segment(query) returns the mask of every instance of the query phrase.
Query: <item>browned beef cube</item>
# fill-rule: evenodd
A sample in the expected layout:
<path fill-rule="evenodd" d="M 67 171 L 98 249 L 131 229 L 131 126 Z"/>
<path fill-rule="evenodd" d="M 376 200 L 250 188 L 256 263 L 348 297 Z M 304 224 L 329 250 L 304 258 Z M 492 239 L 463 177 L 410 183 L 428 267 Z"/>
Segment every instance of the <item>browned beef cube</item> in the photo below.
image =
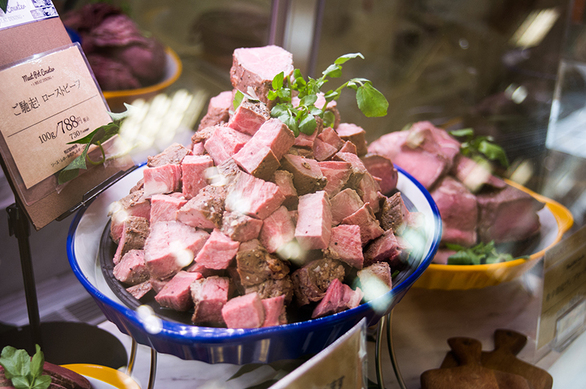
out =
<path fill-rule="evenodd" d="M 257 239 L 251 241 L 242 243 L 236 258 L 237 264 L 237 268 L 240 278 L 241 285 L 250 286 L 259 284 L 269 279 L 283 279 L 289 272 L 289 268 L 285 262 L 270 255 Z"/>
<path fill-rule="evenodd" d="M 251 293 L 246 295 L 232 298 L 222 307 L 222 316 L 228 328 L 258 328 L 262 326 L 265 318 L 264 307 L 260 298 L 257 293 Z"/>
<path fill-rule="evenodd" d="M 368 172 L 366 168 L 359 157 L 355 154 L 347 152 L 339 152 L 334 156 L 334 160 L 343 161 L 350 163 L 352 168 L 352 173 L 348 181 L 347 186 L 353 189 L 358 190 L 361 181 L 364 175 Z"/>
<path fill-rule="evenodd" d="M 212 229 L 221 227 L 221 223 L 224 210 L 224 202 L 226 197 L 226 193 L 223 187 L 209 185 L 198 191 L 200 192 L 177 211 L 177 220 L 187 225 L 198 228 L 207 229 Z"/>
<path fill-rule="evenodd" d="M 389 158 L 381 155 L 371 154 L 367 154 L 361 158 L 361 159 L 368 171 L 372 176 L 380 179 L 380 191 L 385 195 L 389 195 L 396 187 L 398 179 L 398 172 Z"/>
<path fill-rule="evenodd" d="M 321 190 L 327 185 L 327 180 L 322 173 L 317 161 L 313 159 L 291 154 L 286 154 L 281 161 L 282 168 L 292 173 L 294 177 L 293 181 L 299 196 Z"/>
<path fill-rule="evenodd" d="M 361 194 L 362 200 L 370 206 L 374 213 L 377 213 L 380 209 L 380 203 L 383 196 L 380 192 L 380 187 L 379 183 L 380 179 L 375 178 L 368 172 L 364 174 L 364 175 L 358 186 L 359 193 Z"/>
<path fill-rule="evenodd" d="M 230 287 L 230 281 L 227 277 L 210 276 L 212 277 L 202 278 L 195 281 L 190 285 L 192 299 L 194 303 L 194 312 L 191 319 L 194 324 L 223 324 L 222 309 L 228 300 L 231 292 Z"/>
<path fill-rule="evenodd" d="M 332 228 L 331 238 L 327 250 L 324 250 L 324 255 L 330 258 L 336 259 L 346 263 L 351 266 L 360 269 L 363 267 L 364 258 L 362 248 L 360 229 L 360 227 L 356 225 L 342 225 Z"/>
<path fill-rule="evenodd" d="M 161 306 L 173 309 L 179 311 L 187 311 L 193 307 L 193 301 L 191 297 L 191 292 L 190 285 L 196 280 L 202 278 L 201 273 L 180 271 L 159 291 L 155 297 L 155 299 Z"/>
<path fill-rule="evenodd" d="M 362 128 L 354 124 L 348 123 L 340 123 L 336 129 L 336 131 L 342 140 L 353 142 L 357 149 L 357 156 L 364 156 L 367 152 L 367 148 L 366 141 L 365 137 L 366 133 Z"/>
<path fill-rule="evenodd" d="M 144 197 L 144 190 L 136 190 L 118 201 L 113 203 L 109 212 L 111 216 L 110 236 L 115 243 L 118 243 L 123 230 L 125 221 L 129 216 L 142 217 L 149 220 L 150 216 L 151 203 Z"/>
<path fill-rule="evenodd" d="M 391 266 L 386 262 L 377 262 L 357 272 L 358 277 L 360 282 L 361 288 L 365 295 L 365 299 L 368 301 L 387 293 L 392 287 L 392 279 Z"/>
<path fill-rule="evenodd" d="M 144 247 L 146 239 L 149 234 L 149 223 L 147 219 L 143 217 L 130 216 L 126 218 L 123 224 L 123 229 L 113 260 L 115 265 L 119 263 L 123 255 L 132 249 L 136 249 L 140 250 Z"/>
<path fill-rule="evenodd" d="M 370 204 L 364 204 L 360 209 L 351 215 L 343 219 L 341 223 L 344 224 L 354 224 L 359 226 L 361 235 L 362 244 L 364 245 L 371 240 L 381 236 L 384 232 L 369 205 Z"/>
<path fill-rule="evenodd" d="M 407 210 L 402 199 L 400 192 L 397 192 L 384 200 L 380 217 L 381 226 L 385 230 L 391 230 L 395 233 L 400 234 L 404 229 L 406 225 L 406 218 Z"/>
<path fill-rule="evenodd" d="M 345 271 L 343 265 L 339 262 L 335 260 L 327 258 L 323 258 L 311 262 L 296 270 L 292 275 L 293 286 L 297 304 L 304 305 L 321 300 L 325 294 L 328 287 L 334 279 L 342 280 L 345 275 Z"/>
<path fill-rule="evenodd" d="M 364 203 L 356 191 L 347 187 L 331 199 L 332 221 L 332 225 L 337 225 L 341 223 L 343 219 L 353 214 L 365 205 Z"/>
<path fill-rule="evenodd" d="M 402 262 L 402 254 L 405 249 L 394 234 L 392 230 L 386 230 L 383 235 L 373 240 L 364 251 L 364 265 L 369 266 L 377 262 L 386 261 L 394 268 L 399 267 Z"/>
<path fill-rule="evenodd" d="M 327 184 L 324 189 L 330 198 L 339 193 L 346 185 L 352 173 L 351 164 L 344 161 L 324 161 L 318 163 L 323 175 L 327 178 Z"/>
<path fill-rule="evenodd" d="M 268 279 L 259 284 L 255 285 L 247 286 L 244 289 L 244 294 L 252 293 L 253 292 L 257 292 L 261 298 L 261 299 L 265 299 L 282 295 L 286 296 L 285 297 L 285 302 L 287 303 L 291 302 L 294 293 L 293 290 L 293 284 L 290 275 L 286 275 L 284 278 L 278 279 Z"/>
<path fill-rule="evenodd" d="M 191 154 L 191 150 L 178 143 L 174 143 L 157 155 L 153 156 L 149 156 L 147 159 L 147 167 L 156 167 L 171 164 L 180 164 L 184 157 Z"/>
<path fill-rule="evenodd" d="M 114 277 L 121 282 L 130 285 L 135 285 L 149 280 L 150 276 L 144 258 L 144 250 L 136 250 L 134 249 L 129 251 L 124 255 L 119 263 L 114 266 L 113 273 Z"/>
<path fill-rule="evenodd" d="M 279 188 L 280 192 L 282 193 L 285 198 L 283 204 L 289 209 L 297 209 L 298 199 L 297 191 L 293 182 L 293 174 L 285 170 L 277 170 L 274 174 L 273 181 Z"/>
<path fill-rule="evenodd" d="M 145 281 L 145 282 L 126 288 L 126 291 L 130 293 L 133 297 L 139 300 L 145 296 L 148 292 L 152 290 L 152 286 L 150 281 Z"/>
<path fill-rule="evenodd" d="M 363 297 L 363 294 L 360 288 L 356 288 L 356 290 L 352 290 L 349 286 L 334 278 L 330 284 L 323 298 L 312 313 L 312 318 L 320 317 L 332 314 L 356 307 L 359 305 Z"/>
<path fill-rule="evenodd" d="M 235 111 L 229 121 L 227 125 L 231 128 L 248 135 L 254 135 L 265 122 L 270 119 L 270 113 L 265 103 L 258 102 L 254 103 L 244 99 Z"/>
<path fill-rule="evenodd" d="M 223 215 L 221 231 L 235 241 L 243 242 L 258 238 L 263 224 L 263 220 L 256 219 L 246 215 L 233 212 L 225 211 Z"/>

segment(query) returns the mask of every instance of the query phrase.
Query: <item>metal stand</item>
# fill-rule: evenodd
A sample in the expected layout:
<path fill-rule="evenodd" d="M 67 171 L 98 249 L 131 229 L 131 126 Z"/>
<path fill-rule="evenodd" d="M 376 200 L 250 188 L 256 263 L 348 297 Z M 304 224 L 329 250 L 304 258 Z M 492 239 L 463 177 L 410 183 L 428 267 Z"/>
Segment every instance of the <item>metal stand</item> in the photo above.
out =
<path fill-rule="evenodd" d="M 392 337 L 392 318 L 393 310 L 386 316 L 384 316 L 380 319 L 377 330 L 377 335 L 375 349 L 375 353 L 376 373 L 378 386 L 380 389 L 384 389 L 384 382 L 382 368 L 381 347 L 382 349 L 382 336 L 384 332 L 385 324 L 387 331 L 387 346 L 391 361 L 392 366 L 400 388 L 403 389 L 407 389 L 401 373 L 396 359 Z"/>
<path fill-rule="evenodd" d="M 153 389 L 155 384 L 157 365 L 157 352 L 151 348 L 151 360 L 150 365 L 149 376 L 148 389 Z M 136 359 L 137 347 L 137 342 L 132 338 L 130 354 L 128 362 L 127 371 L 128 376 L 132 376 L 133 371 Z"/>

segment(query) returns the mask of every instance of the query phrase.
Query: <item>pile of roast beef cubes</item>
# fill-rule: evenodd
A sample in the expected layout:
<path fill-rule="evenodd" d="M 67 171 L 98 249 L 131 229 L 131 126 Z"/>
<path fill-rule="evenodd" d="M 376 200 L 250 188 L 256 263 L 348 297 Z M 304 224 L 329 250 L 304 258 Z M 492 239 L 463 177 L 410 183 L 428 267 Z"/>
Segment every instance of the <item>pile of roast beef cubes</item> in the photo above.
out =
<path fill-rule="evenodd" d="M 266 96 L 274 76 L 282 71 L 287 75 L 293 72 L 292 54 L 276 46 L 235 50 L 230 74 L 234 90 L 253 91 L 260 101 L 244 100 L 237 108 L 233 108 L 233 91 L 223 92 L 210 100 L 209 107 L 189 145 L 173 144 L 157 156 L 149 157 L 143 177 L 125 198 L 118 202 L 111 218 L 111 237 L 118 246 L 114 259 L 114 275 L 139 300 L 152 295 L 161 306 L 187 313 L 195 325 L 253 328 L 278 325 L 302 319 L 325 316 L 358 306 L 363 301 L 388 292 L 392 286 L 391 269 L 400 269 L 408 257 L 411 248 L 401 234 L 408 229 L 417 229 L 421 222 L 421 214 L 408 211 L 396 187 L 398 174 L 389 158 L 368 154 L 364 130 L 354 124 L 342 123 L 334 101 L 326 106 L 338 118 L 333 126 L 324 129 L 320 119 L 315 133 L 296 136 L 281 120 L 271 118 Z"/>

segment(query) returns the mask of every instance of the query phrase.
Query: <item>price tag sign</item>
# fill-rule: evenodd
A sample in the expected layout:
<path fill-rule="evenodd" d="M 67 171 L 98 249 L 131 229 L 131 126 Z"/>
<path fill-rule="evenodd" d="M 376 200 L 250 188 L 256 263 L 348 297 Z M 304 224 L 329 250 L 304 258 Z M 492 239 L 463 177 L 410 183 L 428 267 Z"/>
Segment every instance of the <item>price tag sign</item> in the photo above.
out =
<path fill-rule="evenodd" d="M 353 389 L 366 387 L 366 322 L 363 318 L 358 324 L 328 347 L 273 385 L 269 389 L 303 389 L 312 388 L 335 389 Z"/>
<path fill-rule="evenodd" d="M 67 143 L 83 137 L 96 128 L 111 121 L 102 95 L 99 90 L 78 44 L 72 45 L 34 57 L 0 70 L 0 117 L 4 118 L 0 131 L 27 190 L 56 173 L 67 165 L 78 155 L 83 146 Z"/>

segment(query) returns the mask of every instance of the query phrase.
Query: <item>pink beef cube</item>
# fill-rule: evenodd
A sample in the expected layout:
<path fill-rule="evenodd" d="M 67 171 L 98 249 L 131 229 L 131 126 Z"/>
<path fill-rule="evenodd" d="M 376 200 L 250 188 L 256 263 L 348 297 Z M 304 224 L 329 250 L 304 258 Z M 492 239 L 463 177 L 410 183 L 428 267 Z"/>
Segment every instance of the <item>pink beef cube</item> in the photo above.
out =
<path fill-rule="evenodd" d="M 338 279 L 334 279 L 330 284 L 323 299 L 317 305 L 312 314 L 312 318 L 320 317 L 340 312 L 349 309 L 357 307 L 360 303 L 363 297 L 363 294 L 360 288 L 356 288 L 356 290 L 352 290 L 348 285 L 341 283 Z"/>
<path fill-rule="evenodd" d="M 222 316 L 228 328 L 258 328 L 262 326 L 265 318 L 264 307 L 258 293 L 254 292 L 245 295 L 232 298 L 222 307 Z"/>
<path fill-rule="evenodd" d="M 258 103 L 252 103 L 244 99 L 233 114 L 228 123 L 229 127 L 248 135 L 254 135 L 258 130 L 270 117 L 270 113 L 266 107 Z"/>
<path fill-rule="evenodd" d="M 222 269 L 226 269 L 230 264 L 232 260 L 237 254 L 240 243 L 232 240 L 217 229 L 214 229 L 202 248 L 195 258 L 195 261 L 209 269 L 213 269 L 217 270 Z"/>
<path fill-rule="evenodd" d="M 282 158 L 281 162 L 283 169 L 288 171 L 293 174 L 293 181 L 298 194 L 302 195 L 315 192 L 324 188 L 328 181 L 322 173 L 317 161 L 312 158 L 306 158 L 300 155 L 287 154 Z"/>
<path fill-rule="evenodd" d="M 200 156 L 205 154 L 206 152 L 204 144 L 204 142 L 197 142 L 192 145 L 192 154 Z"/>
<path fill-rule="evenodd" d="M 193 305 L 193 301 L 191 297 L 191 292 L 190 285 L 195 281 L 203 277 L 200 273 L 180 271 L 159 291 L 155 297 L 155 299 L 161 306 L 173 309 L 179 311 L 188 311 Z"/>
<path fill-rule="evenodd" d="M 193 228 L 177 221 L 170 221 L 166 222 L 159 222 L 151 225 L 151 231 L 145 243 L 145 260 L 152 278 L 163 279 L 171 277 L 184 267 L 188 266 L 192 262 L 196 255 L 201 249 L 209 236 L 207 232 Z"/>
<path fill-rule="evenodd" d="M 307 194 L 299 198 L 298 215 L 298 220 L 295 231 L 295 236 L 302 248 L 307 250 L 316 249 L 326 249 L 329 243 L 331 232 L 332 219 L 331 206 L 327 193 L 323 190 L 318 192 Z"/>
<path fill-rule="evenodd" d="M 146 281 L 139 284 L 126 288 L 126 291 L 132 295 L 132 296 L 138 300 L 139 300 L 145 296 L 146 294 L 152 290 L 152 286 L 150 281 Z"/>
<path fill-rule="evenodd" d="M 229 120 L 229 112 L 232 107 L 232 101 L 233 97 L 232 91 L 224 91 L 210 99 L 207 112 L 201 120 L 198 129 L 202 129 L 216 125 L 223 124 Z"/>
<path fill-rule="evenodd" d="M 265 319 L 262 326 L 263 327 L 275 326 L 283 324 L 287 324 L 287 321 L 285 307 L 285 294 L 278 296 L 261 300 L 264 308 L 265 315 Z"/>
<path fill-rule="evenodd" d="M 209 185 L 200 190 L 200 192 L 177 211 L 177 220 L 187 225 L 198 228 L 207 229 L 211 229 L 218 228 L 221 224 L 222 216 L 224 211 L 225 191 L 223 187 L 218 187 Z"/>
<path fill-rule="evenodd" d="M 335 160 L 345 161 L 351 164 L 353 173 L 348 182 L 348 186 L 356 189 L 361 181 L 363 176 L 368 172 L 365 166 L 362 162 L 358 155 L 352 153 L 346 152 L 338 152 L 334 157 Z"/>
<path fill-rule="evenodd" d="M 233 156 L 234 161 L 246 172 L 256 177 L 263 179 L 268 180 L 272 175 L 280 166 L 279 160 L 268 146 L 260 145 L 259 147 L 255 148 L 244 146 L 239 152 Z"/>
<path fill-rule="evenodd" d="M 347 141 L 346 141 L 339 151 L 341 153 L 349 153 L 358 155 L 357 154 L 357 149 L 353 142 Z"/>
<path fill-rule="evenodd" d="M 358 186 L 358 190 L 362 193 L 362 199 L 364 202 L 369 204 L 374 213 L 377 213 L 380 209 L 380 203 L 383 198 L 380 192 L 380 188 L 379 179 L 375 178 L 368 172 L 364 174 L 364 175 Z"/>
<path fill-rule="evenodd" d="M 364 263 L 366 267 L 378 262 L 385 261 L 389 263 L 393 268 L 401 265 L 401 255 L 404 248 L 397 239 L 392 230 L 388 230 L 381 236 L 375 239 L 366 249 L 364 253 Z"/>
<path fill-rule="evenodd" d="M 368 171 L 372 176 L 380 179 L 380 192 L 388 196 L 396 187 L 398 178 L 398 173 L 391 160 L 384 156 L 374 154 L 370 154 L 361 158 L 361 159 Z"/>
<path fill-rule="evenodd" d="M 376 218 L 371 208 L 368 204 L 364 204 L 359 210 L 342 220 L 342 224 L 354 224 L 360 226 L 362 244 L 364 245 L 371 240 L 383 235 L 384 231 L 380 226 L 379 222 Z"/>
<path fill-rule="evenodd" d="M 118 264 L 123 256 L 129 251 L 133 249 L 143 249 L 146 240 L 149 233 L 149 223 L 146 218 L 133 216 L 128 216 L 123 224 L 123 228 L 113 260 L 114 264 Z"/>
<path fill-rule="evenodd" d="M 298 201 L 298 197 L 296 189 L 293 182 L 293 174 L 287 171 L 283 170 L 276 170 L 273 178 L 275 183 L 279 188 L 281 193 L 284 195 L 285 199 L 283 203 L 286 206 L 290 209 L 296 208 Z"/>
<path fill-rule="evenodd" d="M 233 62 L 230 71 L 230 79 L 233 87 L 247 93 L 249 87 L 251 87 L 260 100 L 266 104 L 270 103 L 267 97 L 268 92 L 272 87 L 272 80 L 279 73 L 284 72 L 285 78 L 289 77 L 292 73 L 294 69 L 293 64 L 292 54 L 278 46 L 270 45 L 269 46 L 248 48 L 239 48 L 234 50 L 233 55 Z"/>
<path fill-rule="evenodd" d="M 210 276 L 212 277 L 202 278 L 197 280 L 191 284 L 191 294 L 194 305 L 194 312 L 192 318 L 193 324 L 224 324 L 222 313 L 222 309 L 228 300 L 230 293 L 230 281 L 228 277 Z"/>
<path fill-rule="evenodd" d="M 332 211 L 332 225 L 337 225 L 341 223 L 343 219 L 351 215 L 360 209 L 364 204 L 364 203 L 356 191 L 350 188 L 346 188 L 340 192 L 331 199 Z"/>
<path fill-rule="evenodd" d="M 364 293 L 366 302 L 381 296 L 392 289 L 392 279 L 391 268 L 387 262 L 378 262 L 357 272 L 357 275 L 360 282 L 361 289 Z"/>
<path fill-rule="evenodd" d="M 320 140 L 334 147 L 338 151 L 344 146 L 345 142 L 340 137 L 336 131 L 330 127 L 323 130 L 318 136 Z"/>
<path fill-rule="evenodd" d="M 136 190 L 123 198 L 113 203 L 110 207 L 109 212 L 111 215 L 111 225 L 110 236 L 115 243 L 118 243 L 123 230 L 125 221 L 129 216 L 142 217 L 147 219 L 147 222 L 150 218 L 150 210 L 151 206 L 149 201 L 144 196 L 144 190 Z"/>
<path fill-rule="evenodd" d="M 177 212 L 181 207 L 187 203 L 187 200 L 183 198 L 169 195 L 158 194 L 151 197 L 151 211 L 150 220 L 154 223 L 162 221 L 167 221 L 176 220 Z"/>
<path fill-rule="evenodd" d="M 263 220 L 280 207 L 284 200 L 284 196 L 280 191 L 278 186 L 272 182 L 268 182 L 245 173 L 238 174 L 238 176 L 235 183 L 229 188 L 226 200 L 226 210 L 251 216 Z"/>
<path fill-rule="evenodd" d="M 230 158 L 242 148 L 250 138 L 250 136 L 226 126 L 218 126 L 209 139 L 204 144 L 205 149 L 213 160 L 216 166 L 220 165 Z"/>
<path fill-rule="evenodd" d="M 351 164 L 343 161 L 324 161 L 318 163 L 323 175 L 327 178 L 327 184 L 324 189 L 330 198 L 338 194 L 347 183 L 352 173 Z"/>
<path fill-rule="evenodd" d="M 332 228 L 331 236 L 328 248 L 326 252 L 328 257 L 342 261 L 355 268 L 362 270 L 364 259 L 361 240 L 360 227 L 356 225 L 342 225 Z"/>
<path fill-rule="evenodd" d="M 300 132 L 298 136 L 295 139 L 294 145 L 299 147 L 312 148 L 318 134 L 317 128 L 316 130 L 313 134 L 307 135 L 309 134 L 302 133 Z"/>
<path fill-rule="evenodd" d="M 360 127 L 354 124 L 350 123 L 340 123 L 336 129 L 336 131 L 342 140 L 353 142 L 357 149 L 357 155 L 361 156 L 367 154 L 367 147 L 365 138 L 366 132 Z"/>
<path fill-rule="evenodd" d="M 135 285 L 147 281 L 150 277 L 144 258 L 144 250 L 138 250 L 134 249 L 129 251 L 124 255 L 119 263 L 114 266 L 113 273 L 114 277 L 120 282 L 131 285 Z"/>
<path fill-rule="evenodd" d="M 183 160 L 181 165 L 182 173 L 182 191 L 184 196 L 188 199 L 196 196 L 200 189 L 201 189 L 208 185 L 206 177 L 206 170 L 213 166 L 213 159 L 208 155 L 194 155 L 192 156 L 186 156 Z"/>
<path fill-rule="evenodd" d="M 155 194 L 163 194 L 178 191 L 181 187 L 181 168 L 179 164 L 169 164 L 153 167 L 148 167 L 143 170 L 144 184 L 144 196 L 148 198 Z"/>
<path fill-rule="evenodd" d="M 290 217 L 289 212 L 285 206 L 281 206 L 268 217 L 264 219 L 259 239 L 268 252 L 273 253 L 277 251 L 295 238 L 295 225 Z"/>
<path fill-rule="evenodd" d="M 256 219 L 246 215 L 233 212 L 225 211 L 223 215 L 221 231 L 235 241 L 243 242 L 258 238 L 263 222 L 262 220 Z"/>
<path fill-rule="evenodd" d="M 338 149 L 330 144 L 325 142 L 318 137 L 313 144 L 313 152 L 314 158 L 318 161 L 324 161 L 331 158 L 333 156 L 338 152 Z"/>

